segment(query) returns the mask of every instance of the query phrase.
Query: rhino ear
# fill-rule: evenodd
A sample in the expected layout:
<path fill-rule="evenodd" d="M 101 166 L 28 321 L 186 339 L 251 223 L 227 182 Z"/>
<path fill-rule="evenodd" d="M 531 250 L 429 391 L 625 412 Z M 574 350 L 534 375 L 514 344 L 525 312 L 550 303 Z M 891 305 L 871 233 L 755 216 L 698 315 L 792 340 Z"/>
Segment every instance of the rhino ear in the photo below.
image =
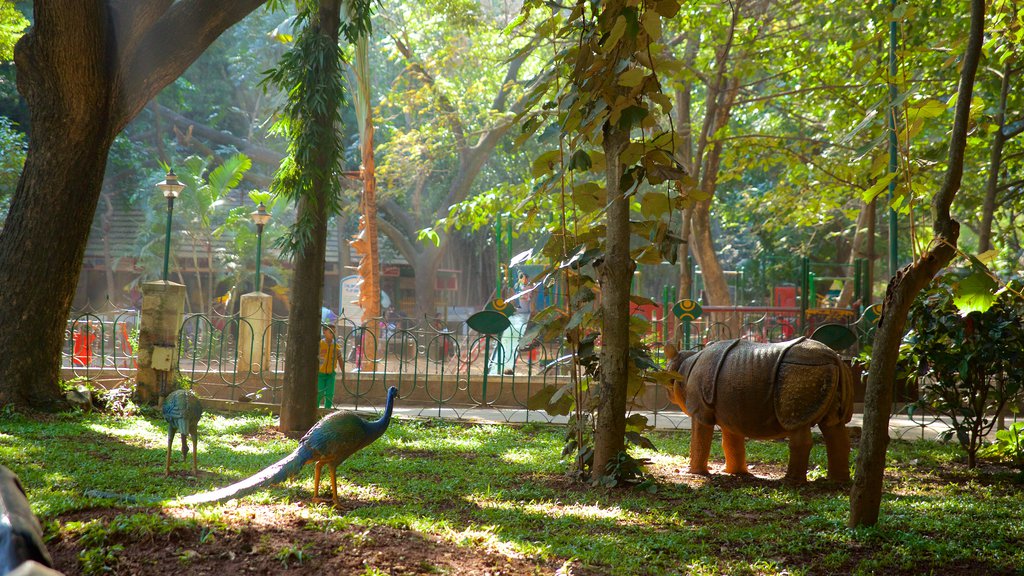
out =
<path fill-rule="evenodd" d="M 678 348 L 672 343 L 670 342 L 665 344 L 664 349 L 664 353 L 666 362 L 671 362 L 675 357 L 678 353 Z"/>

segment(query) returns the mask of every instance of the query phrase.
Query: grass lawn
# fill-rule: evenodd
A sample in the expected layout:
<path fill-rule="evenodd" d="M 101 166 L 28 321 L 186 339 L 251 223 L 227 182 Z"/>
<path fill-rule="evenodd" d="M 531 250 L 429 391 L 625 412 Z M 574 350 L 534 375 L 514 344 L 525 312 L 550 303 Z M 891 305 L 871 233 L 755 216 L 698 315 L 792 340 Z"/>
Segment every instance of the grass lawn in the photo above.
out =
<path fill-rule="evenodd" d="M 198 480 L 175 449 L 170 478 L 163 475 L 166 428 L 159 416 L 118 418 L 102 415 L 66 414 L 39 421 L 5 413 L 0 416 L 0 461 L 18 474 L 43 525 L 58 569 L 70 574 L 215 574 L 219 573 L 358 574 L 858 574 L 1015 574 L 1024 564 L 1024 483 L 1013 470 L 992 466 L 969 472 L 955 445 L 894 441 L 890 448 L 881 524 L 874 529 L 847 529 L 848 489 L 817 480 L 797 488 L 780 483 L 788 453 L 782 442 L 748 442 L 753 477 L 738 478 L 717 474 L 707 478 L 685 475 L 688 436 L 683 432 L 653 435 L 658 451 L 637 451 L 651 460 L 656 492 L 589 488 L 567 478 L 560 457 L 563 428 L 542 426 L 463 425 L 436 421 L 394 421 L 384 437 L 339 467 L 339 507 L 311 503 L 312 467 L 293 480 L 235 502 L 197 507 L 137 506 L 82 496 L 88 488 L 171 498 L 223 486 L 254 473 L 291 451 L 296 443 L 276 433 L 273 416 L 205 414 L 201 424 Z M 812 454 L 812 478 L 824 477 L 825 452 L 819 441 Z M 722 466 L 721 452 L 716 447 L 712 463 Z"/>

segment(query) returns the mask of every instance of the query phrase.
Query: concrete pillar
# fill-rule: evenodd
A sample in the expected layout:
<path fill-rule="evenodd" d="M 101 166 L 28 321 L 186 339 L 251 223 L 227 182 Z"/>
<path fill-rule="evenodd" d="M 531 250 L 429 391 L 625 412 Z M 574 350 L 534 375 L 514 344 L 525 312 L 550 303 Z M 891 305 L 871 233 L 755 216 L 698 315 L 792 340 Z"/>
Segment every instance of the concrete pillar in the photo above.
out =
<path fill-rule="evenodd" d="M 269 353 L 271 349 L 271 333 L 270 328 L 272 321 L 272 296 L 260 292 L 247 293 L 240 297 L 240 318 L 238 350 L 239 354 L 238 371 L 248 370 L 254 373 L 258 373 L 269 368 Z"/>
<path fill-rule="evenodd" d="M 164 394 L 174 389 L 178 373 L 178 356 L 177 339 L 184 313 L 185 291 L 184 285 L 171 282 L 155 281 L 142 284 L 143 299 L 140 320 L 136 398 L 140 403 L 155 404 L 160 400 L 160 383 L 163 379 L 166 383 Z M 158 368 L 169 367 L 169 370 L 155 370 L 154 365 Z M 167 354 L 171 355 L 168 362 Z"/>

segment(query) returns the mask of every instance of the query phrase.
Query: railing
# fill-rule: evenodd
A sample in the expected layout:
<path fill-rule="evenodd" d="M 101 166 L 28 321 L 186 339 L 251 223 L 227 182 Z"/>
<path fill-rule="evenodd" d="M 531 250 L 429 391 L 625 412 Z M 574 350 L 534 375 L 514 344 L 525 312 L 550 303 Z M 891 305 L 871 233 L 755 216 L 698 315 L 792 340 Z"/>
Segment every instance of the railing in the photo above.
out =
<path fill-rule="evenodd" d="M 569 384 L 567 352 L 560 342 L 520 342 L 525 326 L 511 327 L 497 338 L 472 332 L 464 323 L 446 324 L 436 320 L 413 325 L 409 320 L 374 321 L 375 330 L 343 318 L 330 325 L 344 357 L 344 369 L 338 373 L 334 404 L 349 406 L 381 405 L 386 387 L 396 385 L 405 404 L 422 407 L 421 414 L 442 416 L 447 410 L 462 418 L 468 409 L 493 409 L 507 419 L 553 420 L 543 412 L 526 409 L 529 398 L 545 386 Z M 262 334 L 254 335 L 253 322 L 244 317 L 192 314 L 185 316 L 178 333 L 178 370 L 200 396 L 232 402 L 281 403 L 288 324 L 285 318 L 273 318 Z M 63 368 L 67 377 L 106 383 L 120 381 L 135 376 L 138 311 L 117 310 L 100 313 L 83 313 L 68 322 Z M 728 323 L 714 320 L 723 313 L 741 314 L 741 337 L 761 341 L 781 341 L 797 336 L 797 312 L 778 309 L 705 309 L 707 316 L 692 324 L 698 348 L 711 341 L 734 337 Z M 683 422 L 682 414 L 660 386 L 651 385 L 630 402 L 633 409 L 653 413 L 655 419 L 668 419 L 673 426 Z M 663 363 L 663 336 L 670 333 L 671 320 L 658 308 L 651 314 L 651 332 L 645 340 L 656 360 Z"/>

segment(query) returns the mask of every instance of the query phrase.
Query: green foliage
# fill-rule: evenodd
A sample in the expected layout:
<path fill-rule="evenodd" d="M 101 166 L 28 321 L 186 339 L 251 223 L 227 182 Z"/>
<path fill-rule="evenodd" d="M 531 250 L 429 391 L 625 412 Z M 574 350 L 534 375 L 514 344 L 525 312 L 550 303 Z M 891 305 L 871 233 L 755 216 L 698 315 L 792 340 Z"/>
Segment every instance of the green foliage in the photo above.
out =
<path fill-rule="evenodd" d="M 0 229 L 5 219 L 20 176 L 25 159 L 27 149 L 26 136 L 14 129 L 9 119 L 0 115 Z"/>
<path fill-rule="evenodd" d="M 1024 374 L 1024 298 L 1012 290 L 1003 290 L 987 310 L 963 312 L 954 303 L 960 298 L 955 289 L 963 284 L 965 275 L 953 272 L 936 279 L 928 289 L 922 292 L 911 310 L 909 321 L 912 331 L 907 337 L 904 349 L 908 354 L 903 361 L 919 366 L 918 372 L 926 377 L 920 380 L 921 402 L 928 408 L 948 417 L 952 422 L 952 430 L 961 446 L 967 451 L 969 464 L 974 467 L 976 454 L 984 439 L 995 423 L 994 415 L 1000 413 L 1006 404 L 1020 393 Z"/>
<path fill-rule="evenodd" d="M 978 456 L 986 458 L 991 458 L 1003 462 L 1008 462 L 1024 470 L 1024 422 L 1015 422 L 1007 429 L 997 431 L 993 443 L 978 450 Z"/>
<path fill-rule="evenodd" d="M 316 555 L 315 552 L 309 551 L 313 544 L 308 544 L 300 546 L 286 546 L 277 551 L 274 556 L 282 565 L 283 569 L 288 569 L 290 564 L 297 564 L 301 565 Z"/>
<path fill-rule="evenodd" d="M 9 61 L 13 59 L 13 49 L 16 42 L 21 36 L 30 23 L 18 9 L 14 6 L 13 2 L 6 2 L 0 3 L 0 61 Z"/>
<path fill-rule="evenodd" d="M 528 197 L 534 206 L 555 206 L 563 218 L 548 225 L 550 235 L 539 251 L 540 260 L 551 263 L 541 275 L 542 283 L 567 286 L 570 302 L 568 310 L 550 308 L 534 317 L 534 329 L 523 338 L 568 341 L 573 354 L 571 362 L 583 372 L 579 383 L 569 388 L 542 390 L 532 403 L 560 414 L 571 401 L 576 435 L 567 442 L 566 453 L 576 453 L 576 474 L 586 471 L 592 435 L 581 428 L 594 422 L 593 416 L 583 417 L 598 405 L 595 396 L 600 389 L 589 384 L 602 379 L 597 342 L 604 322 L 598 305 L 602 291 L 594 268 L 584 266 L 597 261 L 606 250 L 604 216 L 611 189 L 627 198 L 636 217 L 631 232 L 650 241 L 631 250 L 630 257 L 639 263 L 659 263 L 677 250 L 667 231 L 671 211 L 695 200 L 692 180 L 675 159 L 675 134 L 665 123 L 672 104 L 663 91 L 660 75 L 674 65 L 661 43 L 663 20 L 674 17 L 681 7 L 675 0 L 578 4 L 568 13 L 549 14 L 542 2 L 525 2 L 518 22 L 509 28 L 531 26 L 538 41 L 559 43 L 553 64 L 538 76 L 526 93 L 527 112 L 522 115 L 517 145 L 525 143 L 550 126 L 560 134 L 558 145 L 535 156 L 530 169 L 535 183 Z M 643 389 L 648 371 L 656 369 L 641 338 L 648 332 L 646 323 L 636 319 L 629 324 L 631 370 L 624 384 L 627 398 L 633 398 Z M 624 454 L 606 471 L 616 475 L 607 481 L 614 485 L 635 485 L 641 462 Z M 613 130 L 622 132 L 628 141 L 617 159 L 604 158 L 603 142 Z M 618 183 L 603 182 L 608 162 L 622 163 L 622 176 Z M 644 443 L 640 430 L 631 430 L 630 441 Z M 668 182 L 667 192 L 653 188 Z"/>
<path fill-rule="evenodd" d="M 338 66 L 345 60 L 342 50 L 313 18 L 318 5 L 312 4 L 301 9 L 293 24 L 301 29 L 293 44 L 281 59 L 279 65 L 265 74 L 264 86 L 277 88 L 287 93 L 288 100 L 282 107 L 272 132 L 289 140 L 288 153 L 274 177 L 270 192 L 296 205 L 303 199 L 315 207 L 320 201 L 326 205 L 317 208 L 329 216 L 340 213 L 339 193 L 341 172 L 340 159 L 343 147 L 337 127 L 341 122 L 340 112 L 345 92 L 343 79 Z M 276 242 L 283 255 L 293 257 L 313 242 L 314 218 L 312 213 L 302 211 L 288 234 Z"/>

